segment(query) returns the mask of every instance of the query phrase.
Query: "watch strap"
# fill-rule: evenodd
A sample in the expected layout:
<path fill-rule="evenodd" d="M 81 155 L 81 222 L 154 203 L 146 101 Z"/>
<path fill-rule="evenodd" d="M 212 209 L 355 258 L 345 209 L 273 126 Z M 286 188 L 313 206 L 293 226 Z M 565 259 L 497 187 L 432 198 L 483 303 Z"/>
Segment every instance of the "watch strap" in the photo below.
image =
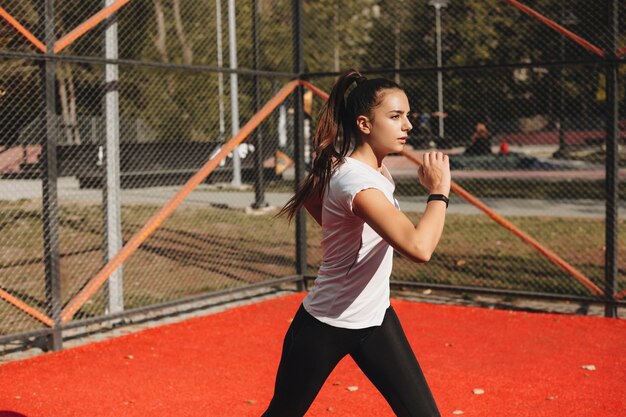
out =
<path fill-rule="evenodd" d="M 447 208 L 449 204 L 449 198 L 442 194 L 431 194 L 428 196 L 427 203 L 431 201 L 441 201 L 445 202 Z"/>

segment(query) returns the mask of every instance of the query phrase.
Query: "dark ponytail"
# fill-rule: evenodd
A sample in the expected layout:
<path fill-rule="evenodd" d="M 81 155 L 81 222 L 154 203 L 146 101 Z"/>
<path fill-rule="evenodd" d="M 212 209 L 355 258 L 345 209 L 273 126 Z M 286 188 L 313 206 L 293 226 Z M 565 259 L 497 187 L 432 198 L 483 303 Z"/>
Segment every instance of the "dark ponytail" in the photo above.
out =
<path fill-rule="evenodd" d="M 342 74 L 334 85 L 328 100 L 323 106 L 313 141 L 315 155 L 311 170 L 294 195 L 281 210 L 278 215 L 287 213 L 290 221 L 309 198 L 312 193 L 316 193 L 321 200 L 334 172 L 354 146 L 358 137 L 356 130 L 356 121 L 359 115 L 370 116 L 372 110 L 383 100 L 379 93 L 383 89 L 402 89 L 392 81 L 380 78 L 369 80 L 358 71 L 354 69 L 348 69 Z M 355 82 L 357 86 L 345 97 L 348 90 Z"/>

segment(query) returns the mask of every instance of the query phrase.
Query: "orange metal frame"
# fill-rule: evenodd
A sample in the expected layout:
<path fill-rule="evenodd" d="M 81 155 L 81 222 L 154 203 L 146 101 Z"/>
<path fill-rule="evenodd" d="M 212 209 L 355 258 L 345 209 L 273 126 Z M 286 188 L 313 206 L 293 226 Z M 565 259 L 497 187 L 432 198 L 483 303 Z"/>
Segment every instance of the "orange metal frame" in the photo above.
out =
<path fill-rule="evenodd" d="M 63 324 L 67 323 L 90 297 L 94 295 L 110 276 L 163 222 L 182 202 L 219 164 L 240 143 L 299 85 L 303 85 L 324 100 L 328 100 L 328 94 L 306 81 L 292 81 L 287 84 L 254 115 L 246 125 L 222 147 L 220 151 L 212 158 L 155 214 L 92 279 L 83 288 L 63 309 L 61 315 L 61 320 Z M 604 292 L 575 268 L 553 252 L 545 247 L 498 214 L 453 181 L 451 190 L 479 209 L 565 271 L 595 294 L 599 296 L 604 296 Z M 0 289 L 0 298 L 49 326 L 54 326 L 53 322 L 49 317 L 14 297 L 5 291 Z M 403 155 L 416 164 L 420 164 L 418 157 L 410 153 L 403 151 Z M 616 299 L 626 295 L 626 290 L 616 295 Z"/>
<path fill-rule="evenodd" d="M 507 0 L 507 3 L 536 19 L 565 36 L 571 39 L 590 51 L 601 57 L 605 57 L 604 51 L 596 46 L 560 25 L 537 12 L 531 8 L 522 4 L 516 0 Z"/>
<path fill-rule="evenodd" d="M 325 100 L 329 97 L 325 92 L 305 81 L 292 81 L 285 86 L 234 136 L 222 147 L 221 151 L 205 164 L 162 209 L 151 218 L 128 242 L 116 256 L 109 261 L 67 305 L 62 312 L 62 323 L 69 321 L 78 310 L 104 283 L 108 278 L 171 213 L 196 186 L 203 181 L 222 160 L 261 123 L 264 118 L 275 109 L 300 83 Z M 604 296 L 603 291 L 578 271 L 553 252 L 543 246 L 493 211 L 458 185 L 453 182 L 452 190 L 488 215 L 564 270 L 597 295 Z M 58 53 L 132 0 L 119 0 L 92 16 L 56 42 L 53 53 Z M 506 0 L 509 4 L 538 20 L 599 56 L 604 57 L 604 51 L 558 24 L 515 0 Z M 0 288 L 0 298 L 49 326 L 53 326 L 55 322 L 46 315 L 16 298 Z M 45 53 L 47 49 L 44 44 L 0 6 L 0 16 L 31 42 L 36 48 Z M 414 155 L 404 152 L 404 156 L 419 164 L 419 160 Z M 620 57 L 626 54 L 626 47 L 616 51 L 616 56 Z M 614 295 L 615 300 L 626 296 L 626 290 Z"/>
<path fill-rule="evenodd" d="M 181 203 L 235 148 L 240 143 L 299 85 L 299 81 L 292 81 L 287 84 L 254 115 L 227 143 L 223 145 L 220 151 L 215 155 L 166 203 L 124 246 L 81 290 L 63 309 L 61 315 L 62 324 L 67 323 L 80 308 L 106 281 L 109 277 L 163 222 Z M 0 298 L 29 315 L 51 327 L 55 324 L 52 319 L 0 288 Z"/>
<path fill-rule="evenodd" d="M 10 304 L 19 309 L 50 327 L 54 326 L 54 322 L 51 318 L 13 296 L 4 290 L 0 289 L 0 297 Z"/>
<path fill-rule="evenodd" d="M 452 182 L 451 187 L 452 191 L 482 211 L 495 221 L 518 237 L 524 242 L 535 249 L 550 261 L 558 266 L 586 287 L 597 295 L 603 296 L 604 292 L 585 276 L 555 253 L 541 244 L 516 226 L 495 212 L 477 198 L 472 195 L 456 183 Z M 413 154 L 403 151 L 402 154 L 415 163 L 419 165 L 420 163 L 419 159 Z"/>
<path fill-rule="evenodd" d="M 522 4 L 516 0 L 506 0 L 508 4 L 509 4 L 521 11 L 545 24 L 549 27 L 575 41 L 588 50 L 602 57 L 606 57 L 606 54 L 601 49 L 587 41 L 553 21 L 540 14 L 531 8 Z M 626 55 L 626 46 L 614 52 L 615 54 L 615 58 L 620 58 Z M 612 295 L 614 300 L 618 300 L 626 296 L 626 290 Z"/>
<path fill-rule="evenodd" d="M 0 6 L 0 17 L 4 18 L 8 23 L 24 36 L 36 47 L 40 50 L 45 53 L 46 49 L 45 45 L 36 37 L 29 31 L 23 26 L 5 10 Z"/>
<path fill-rule="evenodd" d="M 124 246 L 87 284 L 67 305 L 62 311 L 61 316 L 62 323 L 68 322 L 78 310 L 106 281 L 109 277 L 156 229 L 175 209 L 219 164 L 231 152 L 298 86 L 298 81 L 291 81 L 286 85 L 254 115 L 247 124 L 242 127 L 239 132 L 228 141 L 215 156 L 208 161 L 194 176 L 190 178 L 180 191 L 173 196 Z"/>
<path fill-rule="evenodd" d="M 118 0 L 117 2 L 103 9 L 82 23 L 69 33 L 64 36 L 55 43 L 54 52 L 58 53 L 101 22 L 110 16 L 126 4 L 132 0 Z"/>
<path fill-rule="evenodd" d="M 54 53 L 57 53 L 64 49 L 80 37 L 106 19 L 122 7 L 132 0 L 120 0 L 103 9 L 82 23 L 70 32 L 57 41 L 54 46 Z M 44 53 L 48 52 L 46 46 L 36 37 L 22 25 L 9 13 L 0 6 L 0 17 L 4 18 L 8 23 L 24 36 L 36 47 Z"/>

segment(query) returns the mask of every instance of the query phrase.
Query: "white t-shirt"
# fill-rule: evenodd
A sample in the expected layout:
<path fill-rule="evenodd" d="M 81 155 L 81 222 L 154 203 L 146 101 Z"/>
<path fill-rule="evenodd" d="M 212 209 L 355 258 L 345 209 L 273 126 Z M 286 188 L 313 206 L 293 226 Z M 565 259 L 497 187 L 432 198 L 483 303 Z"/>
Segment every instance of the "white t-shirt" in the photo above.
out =
<path fill-rule="evenodd" d="M 305 308 L 312 316 L 325 323 L 342 328 L 357 329 L 380 325 L 389 306 L 389 278 L 392 270 L 393 248 L 385 241 L 366 223 L 352 212 L 353 200 L 357 193 L 363 190 L 373 188 L 381 191 L 390 202 L 398 207 L 398 203 L 393 196 L 395 185 L 387 169 L 383 166 L 382 173 L 362 162 L 346 156 L 345 161 L 332 176 L 324 197 L 322 213 L 322 239 L 323 259 L 313 286 L 303 302 Z"/>

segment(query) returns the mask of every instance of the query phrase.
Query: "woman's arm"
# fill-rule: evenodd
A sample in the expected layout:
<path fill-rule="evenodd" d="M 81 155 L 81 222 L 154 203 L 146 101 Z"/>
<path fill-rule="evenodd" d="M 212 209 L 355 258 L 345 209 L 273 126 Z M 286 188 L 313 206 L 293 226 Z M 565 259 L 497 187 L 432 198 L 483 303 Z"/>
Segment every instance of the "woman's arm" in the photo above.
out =
<path fill-rule="evenodd" d="M 445 223 L 446 205 L 443 201 L 435 200 L 428 203 L 425 211 L 419 222 L 415 225 L 398 209 L 388 200 L 382 192 L 376 189 L 365 189 L 355 196 L 353 202 L 353 212 L 361 218 L 385 240 L 399 252 L 416 262 L 428 262 L 432 255 L 441 237 Z M 450 174 L 448 157 L 439 152 L 430 152 L 423 155 L 423 162 L 418 172 L 420 182 L 428 189 L 431 194 L 443 194 L 448 196 L 450 187 Z"/>
<path fill-rule="evenodd" d="M 440 239 L 444 227 L 446 206 L 444 201 L 430 201 L 423 215 L 415 226 L 408 217 L 392 204 L 381 191 L 374 189 L 367 189 L 358 193 L 353 200 L 353 212 L 366 222 L 375 231 L 396 250 L 415 262 L 428 262 L 432 255 Z"/>

